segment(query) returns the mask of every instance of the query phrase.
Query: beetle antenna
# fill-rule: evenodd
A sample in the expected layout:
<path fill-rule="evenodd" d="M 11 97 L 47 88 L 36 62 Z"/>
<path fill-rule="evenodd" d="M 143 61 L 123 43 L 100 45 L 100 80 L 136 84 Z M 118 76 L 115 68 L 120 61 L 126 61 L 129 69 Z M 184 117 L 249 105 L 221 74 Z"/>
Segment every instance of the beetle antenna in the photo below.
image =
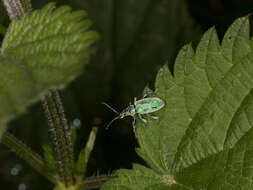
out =
<path fill-rule="evenodd" d="M 104 102 L 101 103 L 106 106 L 114 112 L 118 114 L 119 116 L 119 112 L 117 111 L 106 103 Z"/>
<path fill-rule="evenodd" d="M 115 120 L 119 119 L 119 116 L 116 117 L 112 120 L 110 122 L 106 127 L 106 129 L 107 131 L 109 127 Z"/>

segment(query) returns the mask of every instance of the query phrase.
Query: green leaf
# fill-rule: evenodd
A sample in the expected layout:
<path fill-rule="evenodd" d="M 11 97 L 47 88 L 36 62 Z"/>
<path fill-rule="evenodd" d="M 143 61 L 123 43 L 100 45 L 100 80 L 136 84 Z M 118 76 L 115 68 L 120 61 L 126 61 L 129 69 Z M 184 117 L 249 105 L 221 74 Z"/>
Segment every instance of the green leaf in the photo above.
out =
<path fill-rule="evenodd" d="M 43 147 L 44 153 L 43 151 L 46 166 L 45 169 L 48 174 L 52 176 L 58 175 L 57 174 L 57 162 L 55 158 L 55 153 L 52 145 L 50 144 L 45 144 Z"/>
<path fill-rule="evenodd" d="M 96 136 L 98 130 L 97 127 L 93 127 L 90 133 L 89 138 L 84 148 L 80 151 L 77 162 L 76 161 L 75 168 L 75 173 L 77 177 L 77 178 L 82 179 L 83 177 L 86 173 L 87 166 L 90 155 L 94 147 Z"/>
<path fill-rule="evenodd" d="M 226 190 L 230 189 L 239 190 L 252 189 L 253 141 L 252 119 L 253 113 L 253 42 L 249 37 L 249 21 L 247 16 L 236 20 L 227 31 L 220 46 L 215 29 L 211 28 L 203 36 L 195 52 L 189 44 L 183 47 L 177 56 L 173 76 L 166 66 L 160 70 L 156 80 L 156 86 L 158 90 L 157 96 L 162 98 L 166 102 L 166 106 L 155 114 L 160 117 L 160 124 L 147 118 L 149 123 L 146 128 L 140 121 L 137 127 L 138 138 L 140 146 L 137 150 L 138 154 L 148 163 L 152 170 L 141 176 L 151 175 L 152 171 L 161 176 L 170 176 L 175 182 L 168 185 L 167 189 L 214 190 Z M 142 186 L 136 187 L 140 181 L 133 181 L 137 178 L 132 176 L 139 170 L 135 168 L 126 175 L 119 174 L 119 178 L 105 184 L 103 189 L 153 189 L 144 185 L 151 181 L 143 179 Z M 129 188 L 121 187 L 122 180 L 128 180 Z"/>
<path fill-rule="evenodd" d="M 87 14 L 83 11 L 76 11 L 72 12 L 70 7 L 64 6 L 54 10 L 55 5 L 51 2 L 41 10 L 37 10 L 30 13 L 26 13 L 20 20 L 14 20 L 10 25 L 2 45 L 2 51 L 0 55 L 0 119 L 0 138 L 4 130 L 4 127 L 9 119 L 25 111 L 28 105 L 36 100 L 48 89 L 54 87 L 62 87 L 69 82 L 75 77 L 82 72 L 82 68 L 88 61 L 91 50 L 89 47 L 98 37 L 97 33 L 92 31 L 87 31 L 91 21 L 84 19 Z"/>
<path fill-rule="evenodd" d="M 185 43 L 193 40 L 192 34 L 199 35 L 200 32 L 196 32 L 196 26 L 193 21 L 186 8 L 185 0 L 171 0 L 167 1 L 161 0 L 139 0 L 135 2 L 131 0 L 117 1 L 105 0 L 101 1 L 91 0 L 54 0 L 59 4 L 68 4 L 77 9 L 82 8 L 86 10 L 90 18 L 93 22 L 93 28 L 99 31 L 101 38 L 96 44 L 97 50 L 96 55 L 92 57 L 91 62 L 87 67 L 83 74 L 68 87 L 64 91 L 63 101 L 66 110 L 73 110 L 67 114 L 69 119 L 74 119 L 77 117 L 83 121 L 88 119 L 91 123 L 93 122 L 87 118 L 93 118 L 99 116 L 105 122 L 104 127 L 111 119 L 112 115 L 108 116 L 111 112 L 102 107 L 101 102 L 105 101 L 120 110 L 124 108 L 135 97 L 140 95 L 147 83 L 154 80 L 157 72 L 160 67 L 159 65 L 164 64 L 165 60 L 170 59 L 169 64 L 173 65 L 173 60 L 180 47 Z M 113 132 L 127 136 L 132 135 L 128 128 L 128 122 L 117 122 L 113 124 L 125 125 L 121 127 L 115 127 Z M 38 118 L 32 113 L 21 119 L 28 121 L 26 124 L 33 128 L 33 123 L 37 124 Z M 32 2 L 33 7 L 40 7 L 51 0 L 37 0 Z M 88 128 L 82 127 L 81 131 L 83 138 L 87 138 L 89 132 Z M 103 156 L 109 155 L 104 152 Z M 81 149 L 81 145 L 76 148 Z M 132 149 L 130 154 L 134 154 Z M 124 141 L 125 137 L 120 140 Z M 89 93 L 84 89 L 88 89 Z M 32 140 L 34 144 L 37 142 Z M 106 148 L 108 146 L 102 145 Z"/>
<path fill-rule="evenodd" d="M 120 177 L 116 179 L 113 179 L 103 185 L 102 190 L 107 189 L 121 189 L 125 190 L 134 189 L 154 189 L 152 190 L 159 189 L 167 189 L 168 187 L 163 181 L 166 179 L 162 177 L 151 170 L 137 164 L 135 164 L 133 168 L 134 169 L 133 171 L 124 169 L 119 170 L 115 173 Z"/>

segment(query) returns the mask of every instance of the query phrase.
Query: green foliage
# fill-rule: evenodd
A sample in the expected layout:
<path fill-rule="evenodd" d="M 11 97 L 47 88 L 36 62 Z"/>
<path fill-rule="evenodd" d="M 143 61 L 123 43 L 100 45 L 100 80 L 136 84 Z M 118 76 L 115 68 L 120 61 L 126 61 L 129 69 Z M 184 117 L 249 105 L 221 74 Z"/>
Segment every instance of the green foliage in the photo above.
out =
<path fill-rule="evenodd" d="M 52 144 L 47 144 L 43 146 L 44 153 L 43 151 L 45 163 L 46 165 L 45 170 L 47 171 L 44 171 L 52 176 L 55 175 L 57 175 L 57 162 L 55 158 L 55 154 Z"/>
<path fill-rule="evenodd" d="M 76 176 L 80 179 L 82 179 L 86 173 L 86 172 L 88 161 L 90 157 L 91 151 L 93 150 L 95 142 L 96 136 L 98 130 L 97 127 L 93 127 L 90 133 L 90 134 L 89 138 L 84 148 L 80 151 L 77 162 L 76 161 L 75 168 L 75 172 Z"/>
<path fill-rule="evenodd" d="M 86 157 L 86 152 L 82 149 L 80 153 L 79 154 L 78 159 L 75 165 L 75 172 L 78 177 L 81 177 L 79 176 L 83 177 L 86 171 L 87 166 Z"/>
<path fill-rule="evenodd" d="M 1 91 L 0 96 L 0 138 L 2 134 L 7 121 L 12 117 L 24 112 L 28 105 L 36 100 L 48 89 L 52 87 L 61 87 L 82 72 L 83 65 L 88 62 L 89 56 L 91 51 L 88 47 L 96 40 L 98 36 L 96 32 L 88 31 L 90 24 L 90 20 L 84 19 L 87 14 L 83 11 L 76 11 L 72 12 L 70 7 L 64 6 L 54 10 L 54 3 L 50 3 L 41 10 L 37 10 L 30 13 L 26 13 L 20 20 L 15 20 L 10 24 L 9 29 L 3 41 L 0 59 L 0 87 Z"/>
<path fill-rule="evenodd" d="M 133 169 L 133 171 L 122 169 L 116 172 L 116 173 L 119 177 L 119 178 L 111 180 L 103 185 L 103 189 L 125 189 L 123 190 L 132 189 L 152 189 L 154 190 L 159 189 L 163 190 L 167 189 L 167 185 L 164 182 L 164 180 L 162 176 L 153 171 L 138 164 L 134 164 Z"/>
<path fill-rule="evenodd" d="M 180 190 L 184 189 L 195 190 L 199 189 L 214 190 L 220 190 L 233 189 L 240 190 L 252 189 L 253 141 L 252 119 L 253 111 L 253 98 L 252 94 L 253 82 L 253 42 L 249 37 L 249 21 L 247 16 L 236 20 L 226 33 L 220 46 L 220 44 L 214 27 L 205 33 L 195 52 L 190 45 L 186 45 L 177 55 L 173 76 L 166 66 L 160 70 L 156 80 L 157 96 L 165 100 L 166 106 L 156 114 L 160 117 L 160 124 L 155 121 L 148 119 L 149 124 L 146 128 L 140 121 L 137 127 L 138 138 L 140 146 L 137 150 L 138 154 L 147 162 L 151 169 L 135 166 L 133 170 L 122 170 L 118 171 L 119 178 L 105 183 L 102 190 L 139 189 L 167 189 Z"/>

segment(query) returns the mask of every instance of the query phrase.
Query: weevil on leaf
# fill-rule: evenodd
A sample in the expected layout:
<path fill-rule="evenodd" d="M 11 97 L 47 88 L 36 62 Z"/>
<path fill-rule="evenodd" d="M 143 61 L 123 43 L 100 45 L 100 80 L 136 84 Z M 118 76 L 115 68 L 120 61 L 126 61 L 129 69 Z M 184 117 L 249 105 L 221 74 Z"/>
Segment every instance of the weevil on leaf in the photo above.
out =
<path fill-rule="evenodd" d="M 157 111 L 161 109 L 165 106 L 165 102 L 161 99 L 157 97 L 144 97 L 143 99 L 137 100 L 138 99 L 134 98 L 134 104 L 131 104 L 125 109 L 121 112 L 120 113 L 113 108 L 107 104 L 103 102 L 102 104 L 103 104 L 113 111 L 114 112 L 118 114 L 118 116 L 113 119 L 107 126 L 106 129 L 108 129 L 111 124 L 116 120 L 118 119 L 122 119 L 125 117 L 129 116 L 133 117 L 133 122 L 132 122 L 135 135 L 136 135 L 136 129 L 135 125 L 136 121 L 136 114 L 144 124 L 147 125 L 147 123 L 146 119 L 143 118 L 142 115 L 146 115 L 153 119 L 154 119 L 158 120 L 159 118 L 158 117 L 149 115 L 149 114 Z"/>

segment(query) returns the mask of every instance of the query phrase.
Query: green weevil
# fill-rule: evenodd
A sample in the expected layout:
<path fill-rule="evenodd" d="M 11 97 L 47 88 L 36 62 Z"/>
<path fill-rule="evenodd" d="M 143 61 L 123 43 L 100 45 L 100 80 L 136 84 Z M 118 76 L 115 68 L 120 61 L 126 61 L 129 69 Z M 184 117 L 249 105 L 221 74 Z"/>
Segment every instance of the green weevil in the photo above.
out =
<path fill-rule="evenodd" d="M 135 97 L 134 100 L 134 104 L 131 104 L 125 109 L 121 112 L 120 113 L 106 103 L 102 103 L 112 110 L 114 112 L 118 114 L 118 116 L 113 119 L 107 126 L 106 129 L 108 129 L 108 128 L 115 120 L 124 118 L 125 117 L 129 116 L 133 117 L 133 123 L 132 121 L 134 131 L 135 133 L 135 129 L 136 115 L 142 120 L 145 125 L 147 124 L 147 122 L 142 116 L 142 115 L 146 115 L 152 118 L 157 120 L 159 119 L 158 117 L 149 115 L 149 114 L 157 111 L 161 109 L 165 106 L 165 102 L 161 99 L 157 97 L 153 97 L 145 98 L 138 100 Z"/>

